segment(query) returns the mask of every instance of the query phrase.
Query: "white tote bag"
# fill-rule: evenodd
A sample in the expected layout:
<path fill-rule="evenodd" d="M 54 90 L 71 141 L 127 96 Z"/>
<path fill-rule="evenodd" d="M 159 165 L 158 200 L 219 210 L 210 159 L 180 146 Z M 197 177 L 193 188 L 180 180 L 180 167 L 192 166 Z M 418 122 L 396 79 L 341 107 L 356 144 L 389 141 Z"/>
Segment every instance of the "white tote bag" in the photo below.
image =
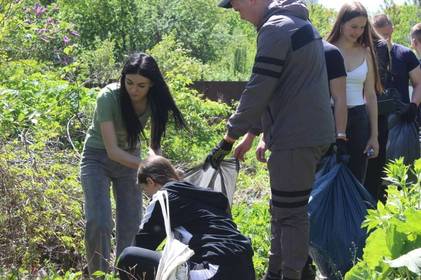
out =
<path fill-rule="evenodd" d="M 189 247 L 178 240 L 174 238 L 174 234 L 171 230 L 169 206 L 168 194 L 166 190 L 161 190 L 154 195 L 154 199 L 158 200 L 161 206 L 165 227 L 167 237 L 166 244 L 162 253 L 162 256 L 159 263 L 155 280 L 185 280 L 189 279 L 189 275 L 187 262 L 194 253 Z"/>

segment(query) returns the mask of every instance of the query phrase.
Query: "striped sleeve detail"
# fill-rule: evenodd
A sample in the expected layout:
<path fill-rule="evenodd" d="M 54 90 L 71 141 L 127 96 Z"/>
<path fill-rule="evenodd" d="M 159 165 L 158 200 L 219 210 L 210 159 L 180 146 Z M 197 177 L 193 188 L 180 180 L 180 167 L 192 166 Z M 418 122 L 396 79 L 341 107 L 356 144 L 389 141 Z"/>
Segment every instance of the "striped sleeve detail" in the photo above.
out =
<path fill-rule="evenodd" d="M 295 191 L 291 192 L 275 190 L 276 189 L 271 188 L 271 190 L 272 194 L 277 196 L 284 197 L 296 197 L 307 196 L 311 194 L 312 189 L 305 190 L 301 191 Z"/>
<path fill-rule="evenodd" d="M 255 62 L 258 63 L 263 63 L 276 65 L 281 66 L 283 66 L 285 62 L 284 60 L 268 57 L 262 56 L 258 56 L 260 57 L 256 57 Z"/>
<path fill-rule="evenodd" d="M 253 73 L 271 77 L 275 78 L 279 78 L 280 77 L 282 73 L 282 69 L 285 62 L 284 60 L 279 59 L 270 57 L 262 56 L 257 56 L 255 60 L 255 64 L 253 68 Z"/>
<path fill-rule="evenodd" d="M 308 199 L 300 201 L 292 202 L 283 202 L 277 201 L 272 199 L 271 202 L 273 206 L 280 208 L 297 208 L 306 206 L 308 203 Z"/>
<path fill-rule="evenodd" d="M 281 76 L 281 72 L 278 72 L 270 70 L 264 69 L 257 67 L 253 67 L 253 73 L 258 74 L 265 75 L 263 76 L 268 76 L 276 78 L 279 78 Z"/>

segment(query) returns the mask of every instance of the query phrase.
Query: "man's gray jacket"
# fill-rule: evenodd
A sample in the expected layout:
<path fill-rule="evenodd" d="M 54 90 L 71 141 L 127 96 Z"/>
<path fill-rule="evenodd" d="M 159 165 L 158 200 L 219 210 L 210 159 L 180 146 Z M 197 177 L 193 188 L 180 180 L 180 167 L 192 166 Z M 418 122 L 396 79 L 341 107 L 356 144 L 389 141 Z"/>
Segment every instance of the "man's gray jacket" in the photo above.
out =
<path fill-rule="evenodd" d="M 267 12 L 258 28 L 257 51 L 252 75 L 241 97 L 239 106 L 228 122 L 228 136 L 237 139 L 249 131 L 256 135 L 263 132 L 267 148 L 271 150 L 318 146 L 334 142 L 335 137 L 333 116 L 330 104 L 330 98 L 323 46 L 321 38 L 317 31 L 308 20 L 308 10 L 301 1 L 287 0 L 285 1 L 273 1 L 270 5 Z"/>

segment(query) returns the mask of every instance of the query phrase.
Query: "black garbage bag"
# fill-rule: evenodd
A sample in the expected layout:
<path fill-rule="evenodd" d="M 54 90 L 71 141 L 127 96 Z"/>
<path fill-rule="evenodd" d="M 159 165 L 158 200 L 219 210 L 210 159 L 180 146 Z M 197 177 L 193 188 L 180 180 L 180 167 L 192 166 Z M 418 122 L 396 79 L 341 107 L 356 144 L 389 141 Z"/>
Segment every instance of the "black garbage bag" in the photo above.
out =
<path fill-rule="evenodd" d="M 388 140 L 386 148 L 386 156 L 388 160 L 393 160 L 402 157 L 404 158 L 404 163 L 408 165 L 413 163 L 413 162 L 420 157 L 420 147 L 417 127 L 415 122 L 410 123 L 402 120 L 398 114 L 394 114 L 389 117 L 389 131 Z"/>
<path fill-rule="evenodd" d="M 232 205 L 233 197 L 236 188 L 236 183 L 240 166 L 238 160 L 234 158 L 231 159 L 227 159 L 222 161 L 220 165 L 217 169 L 212 168 L 209 164 L 205 164 L 192 168 L 185 173 L 184 181 L 185 180 L 197 186 L 210 189 L 224 193 L 227 197 L 231 206 Z"/>
<path fill-rule="evenodd" d="M 374 206 L 374 200 L 368 192 L 353 175 L 343 162 L 334 165 L 328 172 L 316 179 L 310 198 L 308 206 L 308 210 L 310 221 L 310 254 L 322 275 L 331 279 L 341 279 L 345 274 L 353 265 L 353 261 L 362 256 L 362 251 L 364 247 L 367 234 L 361 227 L 363 221 L 368 209 Z"/>

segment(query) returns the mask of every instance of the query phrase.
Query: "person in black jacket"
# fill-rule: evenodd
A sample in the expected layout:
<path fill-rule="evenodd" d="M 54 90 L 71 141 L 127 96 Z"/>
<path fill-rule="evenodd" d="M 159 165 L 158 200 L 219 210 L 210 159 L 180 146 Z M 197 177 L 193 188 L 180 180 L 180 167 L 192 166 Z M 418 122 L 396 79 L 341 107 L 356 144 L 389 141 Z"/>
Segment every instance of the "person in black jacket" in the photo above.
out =
<path fill-rule="evenodd" d="M 189 259 L 190 279 L 195 280 L 203 280 L 208 279 L 217 280 L 232 279 L 255 280 L 255 274 L 252 260 L 253 252 L 250 240 L 238 231 L 229 213 L 229 203 L 224 194 L 195 186 L 187 182 L 181 181 L 177 173 L 168 160 L 160 156 L 153 155 L 141 163 L 138 172 L 138 182 L 145 192 L 152 196 L 160 189 L 164 189 L 168 191 L 171 228 L 180 241 L 186 244 L 194 251 L 194 255 Z M 154 279 L 161 255 L 156 249 L 166 237 L 164 221 L 160 205 L 154 198 L 147 209 L 139 230 L 135 238 L 134 246 L 126 248 L 119 257 L 117 265 L 121 279 Z"/>

